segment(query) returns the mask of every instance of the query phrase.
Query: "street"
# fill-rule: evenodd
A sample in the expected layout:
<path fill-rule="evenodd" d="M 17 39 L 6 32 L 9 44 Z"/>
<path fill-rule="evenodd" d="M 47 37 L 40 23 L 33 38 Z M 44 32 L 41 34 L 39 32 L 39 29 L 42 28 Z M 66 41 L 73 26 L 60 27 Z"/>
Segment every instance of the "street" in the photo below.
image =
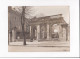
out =
<path fill-rule="evenodd" d="M 60 41 L 62 42 L 58 41 L 47 41 L 43 42 L 25 42 L 28 44 L 24 46 L 23 43 L 24 42 L 11 42 L 9 46 L 8 47 L 8 51 L 11 52 L 67 52 L 65 51 L 69 52 L 70 51 L 69 40 L 67 43 L 66 41 L 64 42 Z"/>

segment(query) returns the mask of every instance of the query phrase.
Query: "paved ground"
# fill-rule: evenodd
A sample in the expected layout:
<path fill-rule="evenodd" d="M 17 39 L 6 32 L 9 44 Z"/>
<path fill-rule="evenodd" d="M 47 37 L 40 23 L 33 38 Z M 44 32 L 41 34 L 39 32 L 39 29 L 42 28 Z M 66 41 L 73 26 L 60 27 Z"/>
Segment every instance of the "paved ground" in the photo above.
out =
<path fill-rule="evenodd" d="M 69 47 L 32 47 L 20 46 L 8 46 L 8 51 L 11 52 L 69 52 Z"/>
<path fill-rule="evenodd" d="M 27 45 L 23 46 L 23 42 L 10 42 L 8 47 L 8 51 L 11 52 L 61 52 L 65 51 L 65 52 L 70 50 L 70 46 L 69 41 L 65 42 L 67 41 L 47 41 L 39 42 L 36 41 L 32 42 L 27 42 L 26 41 Z"/>

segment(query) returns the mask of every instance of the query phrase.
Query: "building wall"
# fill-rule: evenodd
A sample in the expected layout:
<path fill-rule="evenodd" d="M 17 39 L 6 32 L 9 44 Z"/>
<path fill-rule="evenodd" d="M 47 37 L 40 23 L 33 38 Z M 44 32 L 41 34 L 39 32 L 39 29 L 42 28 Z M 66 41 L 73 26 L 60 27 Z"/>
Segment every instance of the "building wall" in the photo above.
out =
<path fill-rule="evenodd" d="M 9 31 L 11 27 L 12 30 L 15 26 L 19 32 L 20 30 L 21 32 L 21 15 L 19 13 L 15 13 L 18 11 L 14 11 L 12 10 L 8 12 L 8 27 Z"/>
<path fill-rule="evenodd" d="M 11 6 L 10 8 L 8 8 L 8 30 L 12 32 L 12 30 L 14 30 L 15 27 L 16 27 L 16 30 L 15 31 L 17 32 L 14 34 L 13 35 L 12 34 L 10 34 L 10 37 L 12 35 L 12 38 L 13 38 L 13 36 L 15 37 L 14 39 L 10 39 L 14 41 L 15 38 L 17 40 L 18 37 L 20 37 L 20 39 L 23 39 L 22 26 L 21 26 L 21 14 L 18 12 L 14 10 L 12 10 Z M 25 36 L 26 36 L 26 38 L 29 38 L 30 36 L 29 36 L 29 31 L 28 31 L 29 29 L 28 28 L 30 27 L 26 28 L 26 23 L 25 23 Z M 28 29 L 28 30 L 27 29 Z M 15 36 L 14 35 L 15 35 Z"/>

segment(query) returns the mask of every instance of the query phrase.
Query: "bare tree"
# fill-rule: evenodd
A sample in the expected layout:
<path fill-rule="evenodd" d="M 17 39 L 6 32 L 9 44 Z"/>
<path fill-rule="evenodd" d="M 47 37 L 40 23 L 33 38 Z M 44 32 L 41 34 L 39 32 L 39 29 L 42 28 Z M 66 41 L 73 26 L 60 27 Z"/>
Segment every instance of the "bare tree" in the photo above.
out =
<path fill-rule="evenodd" d="M 15 9 L 13 10 L 19 11 L 17 12 L 21 13 L 21 23 L 23 36 L 24 42 L 23 40 L 23 45 L 26 45 L 26 41 L 25 32 L 25 23 L 27 20 L 27 25 L 29 20 L 26 18 L 29 18 L 31 13 L 32 13 L 32 7 L 30 6 L 17 6 L 13 8 Z"/>
<path fill-rule="evenodd" d="M 25 11 L 26 7 L 24 6 L 22 6 L 22 10 L 21 19 L 22 31 L 24 40 L 23 45 L 26 45 L 26 41 L 24 29 L 25 19 Z"/>
<path fill-rule="evenodd" d="M 32 8 L 27 6 L 26 8 L 26 6 L 22 6 L 21 19 L 22 31 L 24 40 L 23 45 L 26 45 L 26 41 L 25 34 L 25 28 L 24 30 L 25 24 L 25 18 L 30 15 L 31 9 Z M 28 23 L 28 20 L 27 21 Z"/>

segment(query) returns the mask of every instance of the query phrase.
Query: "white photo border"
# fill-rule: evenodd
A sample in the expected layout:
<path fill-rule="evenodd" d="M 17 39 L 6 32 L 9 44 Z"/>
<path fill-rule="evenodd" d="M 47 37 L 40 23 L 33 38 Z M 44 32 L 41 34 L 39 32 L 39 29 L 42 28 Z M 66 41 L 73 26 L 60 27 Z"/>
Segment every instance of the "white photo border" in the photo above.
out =
<path fill-rule="evenodd" d="M 33 0 L 35 1 L 29 0 L 2 0 L 4 1 L 0 1 L 1 2 L 0 7 L 1 8 L 0 11 L 1 15 L 0 13 L 0 20 L 1 18 L 0 23 L 0 27 L 1 27 L 0 31 L 1 35 L 0 33 L 1 38 L 0 43 L 1 48 L 0 49 L 0 57 L 10 57 L 17 58 L 17 57 L 21 58 L 22 56 L 23 58 L 27 57 L 25 58 L 29 57 L 33 58 L 36 57 L 36 58 L 40 57 L 43 58 L 41 57 L 45 58 L 43 57 L 49 58 L 47 57 L 58 58 L 63 58 L 74 57 L 75 58 L 80 57 L 79 54 L 80 51 L 79 50 L 80 47 L 79 46 L 80 42 L 79 37 L 79 0 L 41 0 L 43 1 L 39 0 Z M 70 52 L 8 52 L 8 6 L 70 6 Z"/>

